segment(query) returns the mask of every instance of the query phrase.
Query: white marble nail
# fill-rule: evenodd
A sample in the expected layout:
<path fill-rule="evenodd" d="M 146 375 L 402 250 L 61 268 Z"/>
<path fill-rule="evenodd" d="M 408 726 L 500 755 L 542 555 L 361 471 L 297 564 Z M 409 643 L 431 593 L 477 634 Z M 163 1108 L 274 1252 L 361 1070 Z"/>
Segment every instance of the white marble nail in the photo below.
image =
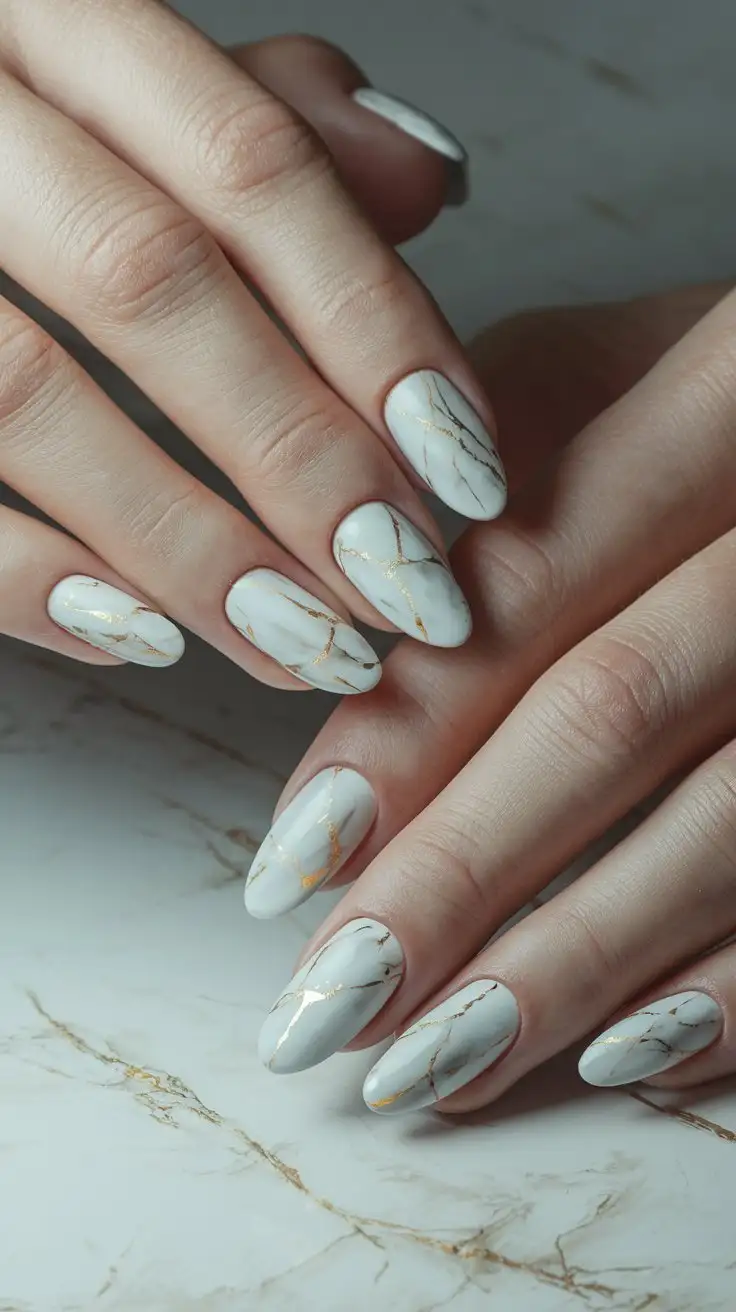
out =
<path fill-rule="evenodd" d="M 686 991 L 657 1000 L 615 1024 L 595 1039 L 584 1052 L 579 1063 L 579 1074 L 590 1084 L 601 1087 L 611 1087 L 635 1082 L 661 1073 L 707 1047 L 717 1039 L 723 1027 L 723 1016 L 719 1005 L 706 993 L 695 991 Z"/>
<path fill-rule="evenodd" d="M 464 164 L 468 154 L 455 136 L 435 119 L 406 101 L 370 87 L 362 87 L 353 92 L 352 97 L 357 104 L 391 122 L 401 130 L 451 161 Z"/>
<path fill-rule="evenodd" d="M 151 667 L 167 667 L 178 661 L 184 652 L 184 639 L 178 628 L 162 614 L 129 594 L 111 585 L 88 576 L 74 575 L 61 580 L 52 590 L 47 601 L 48 615 L 57 625 L 97 649 L 111 654 L 125 661 Z"/>
<path fill-rule="evenodd" d="M 467 602 L 450 571 L 430 541 L 397 510 L 384 502 L 369 502 L 349 513 L 336 530 L 332 547 L 338 564 L 354 585 L 380 613 L 409 635 L 423 642 L 442 647 L 456 647 L 465 642 L 472 631 L 472 620 Z"/>
<path fill-rule="evenodd" d="M 260 1059 L 274 1073 L 290 1073 L 306 1069 L 323 1061 L 354 1039 L 381 1010 L 400 983 L 403 971 L 403 953 L 398 940 L 385 926 L 371 919 L 359 919 L 347 923 L 304 965 L 275 1003 L 261 1030 L 258 1048 Z"/>
<path fill-rule="evenodd" d="M 254 858 L 245 888 L 245 905 L 250 914 L 259 919 L 273 918 L 295 908 L 308 899 L 343 867 L 372 827 L 377 811 L 377 798 L 370 783 L 354 770 L 338 765 L 323 770 L 305 785 L 277 819 Z"/>
<path fill-rule="evenodd" d="M 345 620 L 332 612 L 326 604 L 280 573 L 266 569 L 254 569 L 235 582 L 227 595 L 225 607 L 228 618 L 241 635 L 297 677 L 314 687 L 341 694 L 365 693 L 377 684 L 381 676 L 381 666 L 378 656 L 365 638 Z"/>
<path fill-rule="evenodd" d="M 501 514 L 507 502 L 507 485 L 503 467 L 491 437 L 476 412 L 453 384 L 435 370 L 421 370 L 406 377 L 391 390 L 385 402 L 385 421 L 398 446 L 428 487 L 450 507 L 471 519 L 490 520 Z"/>
<path fill-rule="evenodd" d="M 519 1026 L 519 1009 L 514 994 L 500 982 L 485 979 L 474 981 L 443 1001 L 402 1034 L 368 1074 L 364 1086 L 364 1099 L 371 1110 L 381 1113 L 406 1112 L 430 1105 L 461 1088 L 497 1061 L 513 1042 Z"/>

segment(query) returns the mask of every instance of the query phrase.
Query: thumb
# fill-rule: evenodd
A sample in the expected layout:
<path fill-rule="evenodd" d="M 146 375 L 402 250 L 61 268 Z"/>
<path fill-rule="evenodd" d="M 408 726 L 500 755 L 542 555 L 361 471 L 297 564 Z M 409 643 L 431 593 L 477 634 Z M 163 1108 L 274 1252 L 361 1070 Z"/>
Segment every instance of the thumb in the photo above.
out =
<path fill-rule="evenodd" d="M 368 87 L 364 74 L 340 49 L 314 36 L 280 36 L 231 50 L 231 57 L 251 76 L 304 117 L 325 141 L 347 186 L 384 238 L 395 245 L 416 235 L 430 225 L 445 204 L 461 204 L 466 192 L 466 155 L 454 136 L 423 112 Z"/>
<path fill-rule="evenodd" d="M 733 287 L 731 282 L 705 284 L 627 301 L 527 311 L 492 325 L 470 345 L 469 354 L 481 382 L 491 399 L 502 439 L 504 462 L 512 491 L 528 481 L 544 463 L 596 417 L 636 384 L 675 343 Z"/>

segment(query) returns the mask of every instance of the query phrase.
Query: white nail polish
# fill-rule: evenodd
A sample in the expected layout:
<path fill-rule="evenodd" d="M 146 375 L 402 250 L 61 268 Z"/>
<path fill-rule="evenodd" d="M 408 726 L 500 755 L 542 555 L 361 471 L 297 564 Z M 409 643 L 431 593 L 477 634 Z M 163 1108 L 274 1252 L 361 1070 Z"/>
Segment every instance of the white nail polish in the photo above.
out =
<path fill-rule="evenodd" d="M 370 644 L 346 621 L 332 612 L 323 602 L 283 575 L 267 569 L 255 569 L 237 580 L 228 593 L 225 604 L 227 616 L 239 633 L 297 677 L 314 687 L 341 694 L 365 693 L 377 684 L 381 676 L 380 660 Z"/>
<path fill-rule="evenodd" d="M 666 1070 L 707 1047 L 717 1039 L 723 1027 L 723 1015 L 719 1006 L 707 993 L 688 991 L 657 1000 L 615 1024 L 594 1040 L 584 1052 L 579 1063 L 579 1074 L 590 1084 L 601 1087 L 612 1087 L 642 1080 Z"/>
<path fill-rule="evenodd" d="M 109 584 L 84 575 L 73 575 L 62 580 L 52 589 L 47 602 L 48 615 L 58 626 L 97 649 L 111 654 L 125 661 L 151 667 L 166 667 L 178 661 L 184 652 L 184 639 L 178 628 L 163 615 L 129 594 Z"/>
<path fill-rule="evenodd" d="M 408 102 L 370 87 L 362 87 L 353 92 L 352 97 L 357 104 L 391 122 L 402 131 L 455 163 L 466 163 L 467 153 L 456 137 L 432 117 Z"/>
<path fill-rule="evenodd" d="M 346 517 L 336 530 L 332 545 L 337 563 L 354 585 L 382 615 L 415 639 L 441 647 L 456 647 L 465 642 L 473 629 L 468 605 L 452 574 L 430 541 L 397 510 L 383 502 L 371 502 L 360 506 Z"/>
<path fill-rule="evenodd" d="M 293 909 L 308 899 L 343 867 L 372 827 L 377 811 L 376 795 L 367 780 L 355 771 L 341 766 L 334 766 L 322 771 L 305 785 L 277 819 L 254 859 L 245 887 L 245 905 L 250 914 L 259 919 L 270 919 Z"/>
<path fill-rule="evenodd" d="M 320 948 L 297 974 L 276 1002 L 263 1025 L 259 1039 L 259 1055 L 264 1064 L 275 1073 L 291 1073 L 317 1065 L 354 1039 L 381 1010 L 400 983 L 403 971 L 403 954 L 399 942 L 386 927 L 371 919 L 358 919 L 346 924 Z"/>
<path fill-rule="evenodd" d="M 465 1085 L 497 1061 L 513 1042 L 519 1026 L 519 1008 L 512 992 L 498 981 L 478 980 L 466 986 L 434 1008 L 402 1034 L 368 1074 L 364 1086 L 364 1099 L 371 1110 L 381 1113 L 405 1112 L 427 1106 L 449 1095 Z"/>
<path fill-rule="evenodd" d="M 507 486 L 504 470 L 490 435 L 474 410 L 454 385 L 436 370 L 421 370 L 406 377 L 391 390 L 385 402 L 385 421 L 399 448 L 432 491 L 450 507 L 471 519 L 490 520 L 501 514 L 507 502 Z"/>

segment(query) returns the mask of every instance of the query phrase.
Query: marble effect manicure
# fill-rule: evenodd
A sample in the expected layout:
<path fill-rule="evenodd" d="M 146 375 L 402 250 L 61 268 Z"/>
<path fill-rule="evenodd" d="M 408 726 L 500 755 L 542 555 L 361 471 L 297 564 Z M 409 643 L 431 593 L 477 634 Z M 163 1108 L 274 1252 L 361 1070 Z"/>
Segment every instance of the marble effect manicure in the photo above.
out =
<path fill-rule="evenodd" d="M 401 130 L 454 163 L 463 164 L 467 161 L 467 153 L 457 138 L 434 118 L 408 102 L 370 87 L 361 87 L 351 94 L 356 103 L 392 123 Z"/>
<path fill-rule="evenodd" d="M 513 1042 L 519 1026 L 519 1010 L 514 994 L 500 982 L 485 979 L 472 982 L 446 999 L 403 1033 L 367 1076 L 363 1092 L 368 1108 L 379 1113 L 401 1113 L 428 1106 L 461 1088 L 498 1060 Z"/>
<path fill-rule="evenodd" d="M 476 412 L 453 384 L 436 370 L 421 370 L 406 377 L 391 390 L 385 402 L 385 421 L 398 446 L 428 487 L 450 507 L 471 519 L 490 520 L 501 514 L 507 502 L 507 483 L 503 467 L 491 437 Z"/>
<path fill-rule="evenodd" d="M 163 668 L 174 664 L 183 654 L 185 645 L 183 636 L 177 627 L 161 613 L 118 588 L 89 576 L 75 575 L 61 580 L 51 591 L 47 603 L 48 616 L 61 628 L 95 648 L 113 655 L 124 661 L 145 666 Z"/>
<path fill-rule="evenodd" d="M 291 580 L 277 572 L 266 569 L 254 569 L 235 582 L 226 598 L 225 607 L 228 618 L 241 635 L 295 676 L 314 687 L 341 694 L 354 694 L 369 691 L 381 678 L 381 664 L 373 648 L 347 621 L 331 612 L 322 601 Z"/>
<path fill-rule="evenodd" d="M 707 994 L 696 991 L 687 991 L 660 999 L 616 1023 L 592 1042 L 582 1055 L 579 1064 L 579 1074 L 590 1084 L 601 1087 L 612 1087 L 642 1080 L 667 1070 L 707 1047 L 717 1039 L 723 1027 L 723 1016 L 719 1005 Z"/>
<path fill-rule="evenodd" d="M 381 1010 L 401 982 L 404 963 L 403 953 L 397 938 L 383 925 L 370 919 L 359 919 L 347 923 L 311 957 L 276 1001 L 261 1030 L 258 1048 L 260 1059 L 273 1073 L 292 1073 L 317 1065 L 354 1039 Z"/>
<path fill-rule="evenodd" d="M 308 899 L 343 867 L 372 827 L 377 811 L 376 795 L 369 782 L 354 770 L 337 765 L 323 770 L 305 785 L 277 819 L 255 857 L 246 883 L 245 904 L 250 914 L 259 919 L 273 918 L 295 908 Z"/>
<path fill-rule="evenodd" d="M 337 563 L 353 584 L 380 613 L 402 630 L 422 642 L 442 647 L 461 646 L 471 634 L 472 621 L 467 601 L 450 571 L 429 540 L 396 509 L 384 502 L 370 502 L 358 507 L 342 521 L 335 533 L 333 548 Z"/>

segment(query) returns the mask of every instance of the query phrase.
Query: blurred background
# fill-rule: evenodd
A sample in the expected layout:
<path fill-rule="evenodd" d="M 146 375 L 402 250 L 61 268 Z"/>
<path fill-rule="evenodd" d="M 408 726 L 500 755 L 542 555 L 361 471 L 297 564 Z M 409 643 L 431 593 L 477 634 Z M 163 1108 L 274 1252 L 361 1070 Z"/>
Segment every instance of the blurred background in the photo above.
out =
<path fill-rule="evenodd" d="M 221 43 L 236 43 L 284 32 L 307 31 L 340 44 L 358 61 L 376 86 L 414 101 L 452 128 L 471 152 L 473 196 L 465 210 L 451 211 L 409 249 L 409 258 L 463 334 L 514 309 L 540 303 L 610 298 L 735 271 L 736 171 L 733 161 L 733 123 L 736 110 L 736 10 L 731 0 L 621 0 L 609 5 L 577 0 L 368 0 L 176 0 L 176 7 Z"/>

